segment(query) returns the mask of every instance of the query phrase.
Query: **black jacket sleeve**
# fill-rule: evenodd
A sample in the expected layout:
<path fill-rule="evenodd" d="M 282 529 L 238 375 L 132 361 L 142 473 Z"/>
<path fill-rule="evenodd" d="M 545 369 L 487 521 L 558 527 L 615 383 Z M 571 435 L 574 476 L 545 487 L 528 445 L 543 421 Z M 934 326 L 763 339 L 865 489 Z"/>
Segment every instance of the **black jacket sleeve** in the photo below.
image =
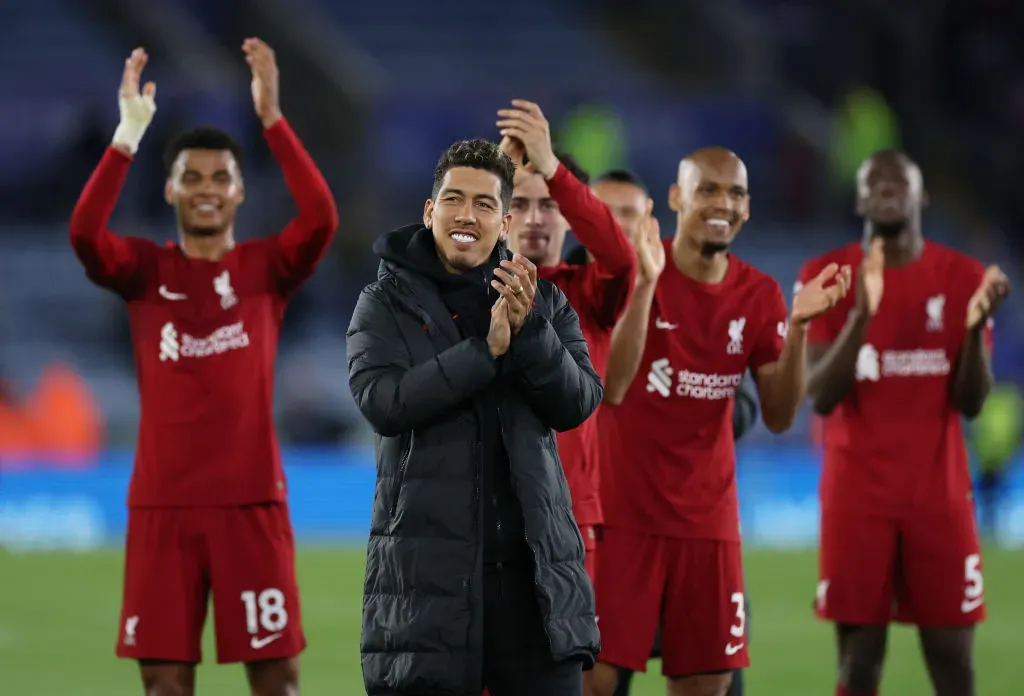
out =
<path fill-rule="evenodd" d="M 484 341 L 475 338 L 467 339 L 447 349 L 428 361 L 412 366 L 397 320 L 387 303 L 369 288 L 358 299 L 346 336 L 350 389 L 360 410 L 376 432 L 384 436 L 396 436 L 446 412 L 472 396 L 495 378 L 498 369 Z"/>
<path fill-rule="evenodd" d="M 755 425 L 758 417 L 758 406 L 754 389 L 749 375 L 745 375 L 736 393 L 733 415 L 734 440 L 738 441 Z"/>
<path fill-rule="evenodd" d="M 513 371 L 523 386 L 533 409 L 547 426 L 561 432 L 578 427 L 592 414 L 603 398 L 603 386 L 591 363 L 588 348 L 580 327 L 578 316 L 563 293 L 552 285 L 548 285 L 552 296 L 553 310 L 550 321 L 534 311 L 512 341 L 508 356 Z"/>

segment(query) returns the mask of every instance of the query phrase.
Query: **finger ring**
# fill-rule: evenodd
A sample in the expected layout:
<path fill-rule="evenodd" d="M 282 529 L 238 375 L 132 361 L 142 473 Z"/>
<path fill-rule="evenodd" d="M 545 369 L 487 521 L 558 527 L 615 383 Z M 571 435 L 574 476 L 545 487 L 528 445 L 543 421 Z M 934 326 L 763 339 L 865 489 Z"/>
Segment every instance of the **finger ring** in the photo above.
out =
<path fill-rule="evenodd" d="M 524 290 L 522 286 L 518 286 L 518 287 L 514 289 L 514 295 L 518 296 L 522 294 Z"/>

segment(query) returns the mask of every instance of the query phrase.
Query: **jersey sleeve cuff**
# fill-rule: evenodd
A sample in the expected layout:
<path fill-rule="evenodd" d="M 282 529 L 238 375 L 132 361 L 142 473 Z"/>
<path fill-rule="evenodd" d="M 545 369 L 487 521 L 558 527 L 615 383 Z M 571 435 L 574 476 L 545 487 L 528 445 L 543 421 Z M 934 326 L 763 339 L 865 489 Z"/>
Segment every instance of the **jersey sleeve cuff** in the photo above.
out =
<path fill-rule="evenodd" d="M 286 118 L 283 116 L 269 127 L 263 130 L 264 136 L 269 140 L 285 138 L 289 136 L 294 137 L 294 133 L 291 128 Z"/>
<path fill-rule="evenodd" d="M 111 144 L 106 149 L 105 157 L 119 163 L 130 163 L 134 161 L 134 156 L 125 152 Z"/>

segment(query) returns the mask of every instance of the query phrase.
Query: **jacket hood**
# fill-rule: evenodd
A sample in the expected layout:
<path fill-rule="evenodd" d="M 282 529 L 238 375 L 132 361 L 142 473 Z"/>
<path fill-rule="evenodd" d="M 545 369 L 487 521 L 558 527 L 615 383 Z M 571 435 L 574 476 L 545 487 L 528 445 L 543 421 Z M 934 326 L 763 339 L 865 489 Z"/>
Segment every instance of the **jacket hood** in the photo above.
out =
<path fill-rule="evenodd" d="M 493 269 L 506 254 L 504 243 L 497 243 L 488 262 L 466 272 L 459 274 L 448 272 L 439 259 L 432 232 L 422 224 L 413 224 L 398 228 L 381 236 L 374 242 L 373 251 L 381 257 L 382 262 L 378 272 L 378 278 L 382 278 L 391 269 L 402 269 L 416 275 L 424 276 L 432 281 L 439 283 L 480 283 L 489 287 L 489 283 L 493 276 Z"/>

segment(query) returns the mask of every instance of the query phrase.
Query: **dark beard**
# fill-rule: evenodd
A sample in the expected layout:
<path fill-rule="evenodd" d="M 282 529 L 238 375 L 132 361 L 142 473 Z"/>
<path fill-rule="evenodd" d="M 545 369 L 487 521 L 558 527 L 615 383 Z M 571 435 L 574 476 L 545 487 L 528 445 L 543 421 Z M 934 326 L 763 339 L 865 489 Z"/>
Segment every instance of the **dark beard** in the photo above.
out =
<path fill-rule="evenodd" d="M 883 223 L 877 222 L 872 222 L 872 236 L 876 237 L 880 237 L 884 239 L 893 239 L 897 237 L 907 228 L 908 223 L 905 219 L 900 221 Z"/>
<path fill-rule="evenodd" d="M 727 252 L 730 246 L 728 243 L 720 242 L 706 242 L 701 242 L 700 252 L 703 257 L 710 258 L 717 254 Z"/>

